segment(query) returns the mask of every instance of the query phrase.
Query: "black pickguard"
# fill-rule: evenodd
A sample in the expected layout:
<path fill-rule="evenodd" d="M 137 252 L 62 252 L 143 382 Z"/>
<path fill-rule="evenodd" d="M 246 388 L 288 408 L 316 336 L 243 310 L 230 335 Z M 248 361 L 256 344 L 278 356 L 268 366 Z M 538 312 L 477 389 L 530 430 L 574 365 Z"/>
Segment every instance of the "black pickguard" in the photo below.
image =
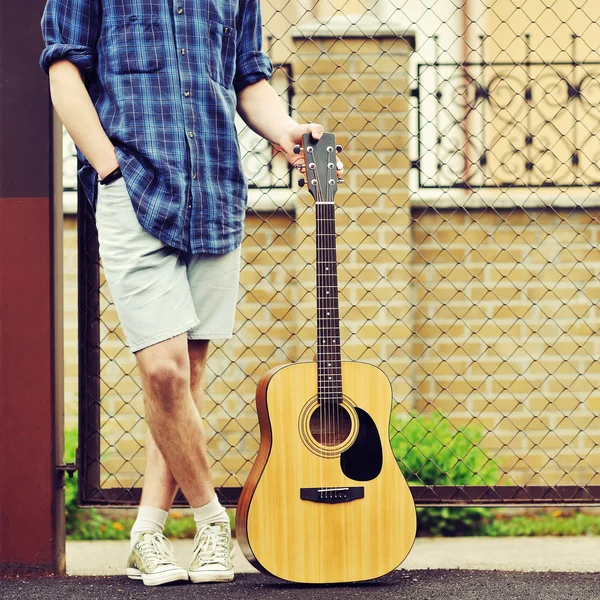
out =
<path fill-rule="evenodd" d="M 346 451 L 342 453 L 340 458 L 342 471 L 346 477 L 358 481 L 369 481 L 374 479 L 381 473 L 383 458 L 382 445 L 380 435 L 373 420 L 367 412 L 359 408 L 355 408 L 356 413 L 359 421 L 359 426 L 357 438 L 352 446 Z"/>

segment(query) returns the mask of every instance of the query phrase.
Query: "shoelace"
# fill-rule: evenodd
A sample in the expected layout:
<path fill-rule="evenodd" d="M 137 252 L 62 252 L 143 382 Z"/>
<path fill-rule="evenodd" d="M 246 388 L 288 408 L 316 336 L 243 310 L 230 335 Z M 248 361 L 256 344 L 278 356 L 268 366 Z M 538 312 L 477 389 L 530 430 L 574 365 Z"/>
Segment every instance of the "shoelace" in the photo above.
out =
<path fill-rule="evenodd" d="M 196 534 L 197 542 L 194 548 L 194 554 L 197 554 L 199 561 L 204 564 L 217 562 L 225 564 L 229 556 L 229 537 L 226 531 L 217 526 L 206 525 L 200 528 Z"/>
<path fill-rule="evenodd" d="M 153 566 L 173 564 L 175 561 L 172 550 L 172 546 L 168 539 L 163 535 L 159 533 L 155 533 L 151 535 L 146 534 L 139 545 L 139 550 L 148 565 Z"/>

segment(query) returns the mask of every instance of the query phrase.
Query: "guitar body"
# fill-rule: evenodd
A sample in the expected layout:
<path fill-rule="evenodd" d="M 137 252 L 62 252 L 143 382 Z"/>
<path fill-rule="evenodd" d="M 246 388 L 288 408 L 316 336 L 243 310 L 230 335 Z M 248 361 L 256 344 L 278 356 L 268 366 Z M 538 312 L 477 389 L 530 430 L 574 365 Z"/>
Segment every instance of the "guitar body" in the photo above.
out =
<path fill-rule="evenodd" d="M 390 382 L 378 367 L 364 363 L 341 361 L 343 400 L 340 407 L 318 407 L 317 362 L 291 364 L 269 371 L 260 382 L 257 391 L 257 409 L 260 423 L 261 439 L 258 456 L 238 503 L 236 533 L 244 554 L 258 568 L 282 579 L 305 583 L 337 583 L 372 579 L 390 572 L 402 562 L 411 549 L 416 534 L 416 513 L 411 493 L 398 467 L 389 442 L 389 424 L 392 399 Z M 339 437 L 330 439 L 320 433 L 328 421 L 335 421 Z"/>

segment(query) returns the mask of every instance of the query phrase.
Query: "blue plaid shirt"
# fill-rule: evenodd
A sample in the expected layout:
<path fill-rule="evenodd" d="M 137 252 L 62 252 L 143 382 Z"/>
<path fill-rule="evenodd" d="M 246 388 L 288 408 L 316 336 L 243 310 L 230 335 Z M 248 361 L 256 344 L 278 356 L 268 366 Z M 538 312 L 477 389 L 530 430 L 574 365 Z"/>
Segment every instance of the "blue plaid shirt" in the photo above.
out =
<path fill-rule="evenodd" d="M 237 92 L 251 84 L 271 76 L 272 64 L 262 50 L 262 29 L 259 0 L 48 0 L 42 19 L 42 30 L 46 45 L 39 63 L 45 73 L 56 60 L 67 59 L 77 66 L 85 77 L 86 85 L 105 131 L 112 142 L 139 222 L 149 232 L 171 247 L 195 253 L 224 254 L 241 244 L 247 200 L 247 189 L 234 122 Z M 80 181 L 90 202 L 95 206 L 98 176 L 80 153 L 84 167 L 79 171 Z"/>

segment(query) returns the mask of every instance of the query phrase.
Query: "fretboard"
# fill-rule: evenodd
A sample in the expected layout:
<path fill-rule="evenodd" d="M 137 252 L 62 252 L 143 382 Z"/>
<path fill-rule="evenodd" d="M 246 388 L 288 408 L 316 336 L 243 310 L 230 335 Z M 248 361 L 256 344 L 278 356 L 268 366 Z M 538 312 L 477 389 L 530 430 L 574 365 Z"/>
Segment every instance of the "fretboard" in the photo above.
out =
<path fill-rule="evenodd" d="M 318 395 L 320 403 L 340 403 L 342 387 L 338 292 L 334 201 L 316 201 L 316 253 L 317 275 L 317 333 L 318 351 L 317 355 L 318 367 Z"/>

